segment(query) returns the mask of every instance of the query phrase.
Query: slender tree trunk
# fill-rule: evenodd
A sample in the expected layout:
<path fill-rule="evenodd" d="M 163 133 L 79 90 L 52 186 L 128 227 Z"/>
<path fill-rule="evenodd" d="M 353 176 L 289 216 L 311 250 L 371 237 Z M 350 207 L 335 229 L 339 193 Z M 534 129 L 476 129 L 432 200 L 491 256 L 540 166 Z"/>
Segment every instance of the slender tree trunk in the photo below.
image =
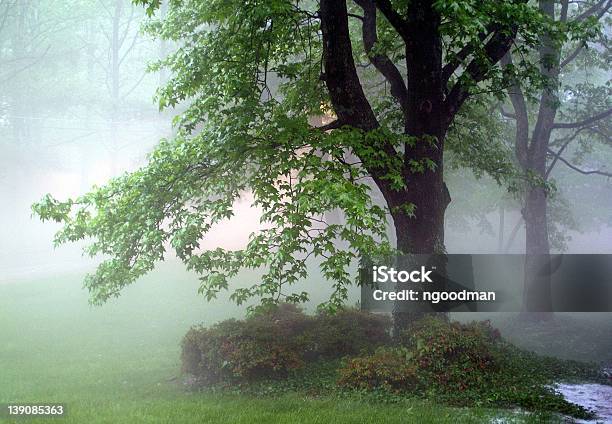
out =
<path fill-rule="evenodd" d="M 549 256 L 550 252 L 547 218 L 547 197 L 543 187 L 530 187 L 528 190 L 524 210 L 526 233 L 525 284 L 523 302 L 524 317 L 539 320 L 550 319 L 550 314 L 544 311 L 552 310 L 551 286 Z"/>
<path fill-rule="evenodd" d="M 549 235 L 547 217 L 547 194 L 545 188 L 539 184 L 527 186 L 523 214 L 525 219 L 526 235 L 526 251 L 523 308 L 523 317 L 532 320 L 546 320 L 552 318 L 552 297 L 550 267 L 549 261 L 550 257 Z M 560 55 L 559 46 L 545 33 L 541 38 L 539 52 L 542 75 L 546 77 L 549 85 L 543 90 L 540 102 L 537 119 L 529 148 L 526 170 L 545 181 L 546 177 L 547 154 L 552 130 L 558 107 L 558 94 Z M 553 0 L 540 0 L 539 4 L 541 12 L 553 19 L 555 18 L 555 5 Z"/>
<path fill-rule="evenodd" d="M 116 0 L 115 5 L 112 24 L 111 44 L 110 83 L 111 104 L 110 141 L 111 145 L 110 150 L 110 172 L 112 177 L 116 176 L 118 170 L 119 144 L 118 127 L 120 95 L 120 52 L 121 46 L 120 33 L 121 19 L 123 12 L 123 0 Z"/>
<path fill-rule="evenodd" d="M 501 205 L 499 211 L 499 215 L 498 238 L 498 253 L 503 253 L 504 246 L 505 230 L 505 209 L 503 205 Z"/>

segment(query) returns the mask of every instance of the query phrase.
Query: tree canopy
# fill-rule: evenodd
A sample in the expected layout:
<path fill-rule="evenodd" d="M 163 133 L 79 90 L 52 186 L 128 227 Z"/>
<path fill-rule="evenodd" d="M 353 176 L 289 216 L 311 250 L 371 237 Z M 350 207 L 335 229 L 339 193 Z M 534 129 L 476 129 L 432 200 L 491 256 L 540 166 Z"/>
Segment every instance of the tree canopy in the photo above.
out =
<path fill-rule="evenodd" d="M 177 137 L 161 141 L 143 168 L 120 177 L 76 199 L 58 200 L 49 195 L 32 207 L 41 218 L 64 223 L 55 243 L 89 239 L 87 254 L 106 256 L 96 271 L 85 280 L 94 303 L 104 302 L 150 269 L 171 249 L 189 268 L 201 275 L 201 292 L 210 299 L 229 286 L 229 281 L 241 268 L 265 268 L 264 276 L 250 287 L 235 289 L 231 298 L 240 303 L 254 296 L 264 303 L 308 300 L 308 293 L 291 291 L 291 284 L 307 275 L 306 259 L 318 258 L 323 274 L 335 287 L 327 307 L 341 305 L 352 280 L 349 266 L 362 256 L 373 257 L 389 254 L 395 248 L 387 237 L 387 222 L 394 220 L 399 250 L 443 251 L 443 215 L 450 198 L 443 180 L 444 149 L 455 148 L 467 161 L 488 172 L 509 172 L 503 157 L 480 141 L 451 137 L 463 104 L 499 92 L 518 78 L 543 85 L 537 63 L 522 52 L 536 45 L 543 30 L 555 41 L 585 30 L 584 25 L 559 25 L 526 1 L 356 1 L 324 0 L 319 2 L 278 0 L 226 1 L 171 0 L 163 20 L 155 19 L 160 0 L 138 0 L 152 17 L 146 28 L 157 36 L 175 42 L 177 49 L 151 69 L 167 68 L 172 75 L 157 94 L 161 110 L 185 104 L 185 111 L 176 117 Z M 253 205 L 261 209 L 261 227 L 242 250 L 201 250 L 200 242 L 210 228 L 233 216 L 233 204 L 247 193 L 253 193 Z M 501 67 L 498 62 L 512 47 L 518 60 L 511 66 Z M 346 219 L 341 223 L 327 223 L 325 212 L 341 210 Z M 381 192 L 386 204 L 377 205 L 372 194 L 374 187 Z M 314 118 L 328 117 L 331 121 L 323 125 L 310 125 Z M 523 43 L 512 45 L 518 35 Z"/>

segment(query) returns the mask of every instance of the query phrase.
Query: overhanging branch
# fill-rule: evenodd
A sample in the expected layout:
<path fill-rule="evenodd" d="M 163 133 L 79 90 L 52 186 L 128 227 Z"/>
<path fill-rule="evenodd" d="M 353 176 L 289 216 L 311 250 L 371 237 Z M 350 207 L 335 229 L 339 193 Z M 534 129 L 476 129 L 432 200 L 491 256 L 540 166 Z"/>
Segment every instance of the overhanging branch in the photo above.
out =
<path fill-rule="evenodd" d="M 325 132 L 331 130 L 340 128 L 343 124 L 339 119 L 337 119 L 327 124 L 317 127 L 313 127 L 313 129 L 314 129 Z"/>
<path fill-rule="evenodd" d="M 572 135 L 565 138 L 563 143 L 559 149 L 554 155 L 554 157 L 547 169 L 544 176 L 547 180 L 554 167 L 565 150 L 569 145 L 585 128 L 581 128 L 574 132 Z M 549 151 L 553 151 L 550 148 Z"/>
<path fill-rule="evenodd" d="M 450 78 L 463 62 L 466 59 L 472 54 L 474 50 L 474 46 L 471 44 L 467 44 L 442 68 L 442 80 L 444 84 L 447 84 Z M 489 30 L 482 32 L 478 35 L 479 40 L 482 42 L 495 30 L 491 27 Z"/>
<path fill-rule="evenodd" d="M 596 3 L 580 14 L 573 19 L 574 22 L 578 22 L 583 20 L 599 12 L 600 14 L 603 9 L 604 12 L 612 6 L 612 0 L 601 0 Z"/>

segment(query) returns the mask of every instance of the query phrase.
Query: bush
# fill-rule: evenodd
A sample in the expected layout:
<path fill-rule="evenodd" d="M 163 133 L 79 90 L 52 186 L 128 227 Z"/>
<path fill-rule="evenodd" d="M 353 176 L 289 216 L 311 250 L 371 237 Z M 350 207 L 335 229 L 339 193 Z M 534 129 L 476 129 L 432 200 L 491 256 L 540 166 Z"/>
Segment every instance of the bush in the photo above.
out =
<path fill-rule="evenodd" d="M 183 338 L 181 359 L 183 372 L 195 376 L 200 384 L 213 384 L 231 377 L 231 373 L 229 368 L 225 366 L 225 360 L 222 353 L 223 351 L 222 347 L 228 338 L 226 334 L 233 333 L 231 327 L 238 327 L 239 323 L 234 320 L 228 320 L 223 323 L 208 329 L 202 326 L 192 327 Z"/>
<path fill-rule="evenodd" d="M 407 350 L 399 348 L 378 348 L 373 355 L 354 358 L 347 361 L 339 371 L 338 385 L 350 388 L 371 390 L 379 388 L 394 392 L 409 391 L 414 390 L 418 384 L 417 369 L 415 365 L 406 360 Z"/>
<path fill-rule="evenodd" d="M 571 377 L 595 375 L 591 366 L 550 358 L 546 358 L 522 351 L 504 341 L 497 330 L 492 327 L 489 322 L 477 322 L 466 324 L 451 322 L 433 317 L 427 317 L 413 324 L 409 331 L 400 336 L 402 347 L 393 349 L 387 348 L 377 350 L 373 355 L 363 356 L 345 362 L 339 371 L 338 386 L 356 389 L 408 392 L 412 395 L 426 394 L 446 403 L 461 405 L 521 406 L 531 410 L 536 409 L 555 411 L 586 419 L 592 415 L 583 408 L 568 402 L 551 388 L 552 382 Z"/>
<path fill-rule="evenodd" d="M 182 372 L 192 374 L 203 384 L 214 384 L 222 381 L 243 380 L 252 380 L 263 376 L 272 377 L 286 376 L 290 372 L 303 366 L 303 358 L 312 343 L 309 341 L 310 331 L 314 320 L 300 311 L 297 307 L 290 305 L 281 305 L 274 311 L 254 316 L 242 321 L 234 320 L 224 321 L 210 328 L 199 326 L 189 330 L 182 342 Z"/>
<path fill-rule="evenodd" d="M 338 358 L 350 355 L 356 355 L 362 353 L 373 352 L 377 347 L 390 344 L 391 340 L 390 335 L 391 321 L 388 316 L 369 313 L 353 308 L 346 308 L 334 314 L 323 313 L 317 316 L 316 331 L 314 335 L 316 353 L 325 358 Z"/>
<path fill-rule="evenodd" d="M 310 331 L 314 323 L 312 318 L 302 313 L 298 308 L 293 305 L 284 304 L 272 312 L 256 315 L 244 321 L 237 330 L 229 334 L 225 342 L 221 347 L 221 353 L 231 371 L 233 377 L 250 380 L 262 377 L 285 377 L 289 372 L 301 368 L 304 364 L 304 357 L 311 348 Z"/>
<path fill-rule="evenodd" d="M 425 388 L 429 388 L 433 385 L 460 391 L 472 387 L 479 387 L 486 383 L 491 373 L 497 370 L 501 339 L 498 333 L 487 323 L 460 324 L 433 317 L 426 317 L 413 324 L 410 330 L 401 336 L 402 347 L 391 349 L 378 349 L 374 355 L 359 357 L 346 362 L 340 370 L 339 385 L 354 388 L 391 388 L 395 390 L 413 390 L 420 384 Z"/>
<path fill-rule="evenodd" d="M 430 382 L 442 385 L 449 385 L 459 390 L 464 390 L 470 387 L 479 387 L 487 383 L 492 373 L 498 370 L 502 353 L 502 341 L 499 331 L 493 328 L 488 321 L 463 324 L 428 316 L 416 323 L 408 334 L 401 335 L 405 344 L 412 349 L 412 359 Z"/>
<path fill-rule="evenodd" d="M 389 333 L 390 322 L 388 318 L 351 309 L 342 310 L 335 315 L 321 314 L 314 317 L 306 315 L 294 305 L 283 304 L 266 312 L 251 316 L 244 320 L 227 320 L 208 328 L 197 326 L 189 330 L 182 342 L 182 366 L 183 372 L 194 375 L 201 384 L 212 384 L 220 382 L 249 381 L 265 377 L 280 378 L 303 367 L 306 362 L 322 358 L 330 359 L 363 352 L 373 352 L 376 347 L 389 342 Z"/>

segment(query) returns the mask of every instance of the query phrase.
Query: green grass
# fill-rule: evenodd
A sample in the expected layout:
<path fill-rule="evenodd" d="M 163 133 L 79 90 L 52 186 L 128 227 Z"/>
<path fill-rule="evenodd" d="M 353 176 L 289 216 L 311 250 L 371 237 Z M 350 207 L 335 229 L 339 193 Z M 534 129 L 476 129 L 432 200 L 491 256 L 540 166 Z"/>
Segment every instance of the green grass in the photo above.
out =
<path fill-rule="evenodd" d="M 293 393 L 267 397 L 207 392 L 188 392 L 179 382 L 179 342 L 188 328 L 198 322 L 209 324 L 229 317 L 242 315 L 244 310 L 233 305 L 223 298 L 211 305 L 196 295 L 197 281 L 174 265 L 165 263 L 160 270 L 128 289 L 122 297 L 100 308 L 87 305 L 87 294 L 81 288 L 82 275 L 59 276 L 33 280 L 0 283 L 0 403 L 64 403 L 68 409 L 65 417 L 47 421 L 55 423 L 293 423 L 399 423 L 490 422 L 497 417 L 506 420 L 497 422 L 546 422 L 552 417 L 478 408 L 458 409 L 420 401 L 405 401 L 393 404 L 365 402 L 358 399 L 325 397 L 315 398 Z M 19 419 L 15 423 L 22 423 L 29 420 Z"/>

